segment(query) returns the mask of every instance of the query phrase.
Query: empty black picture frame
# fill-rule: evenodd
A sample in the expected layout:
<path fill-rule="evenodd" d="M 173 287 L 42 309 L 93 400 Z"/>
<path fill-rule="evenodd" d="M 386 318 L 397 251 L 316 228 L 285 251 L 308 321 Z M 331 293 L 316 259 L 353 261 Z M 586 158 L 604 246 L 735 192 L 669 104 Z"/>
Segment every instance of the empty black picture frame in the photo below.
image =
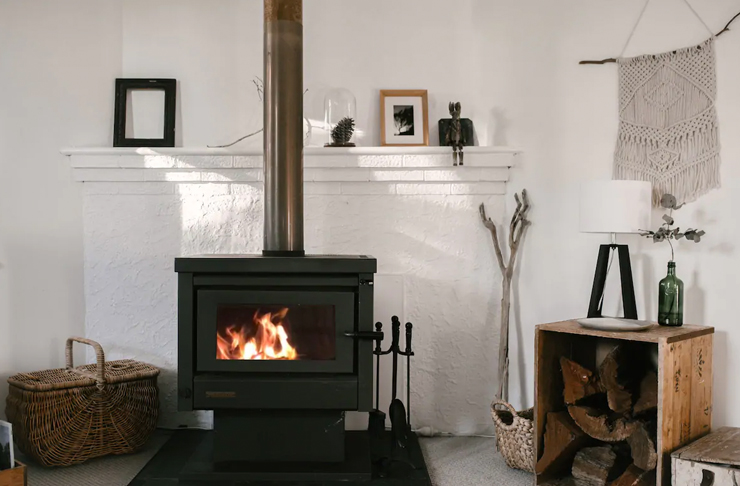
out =
<path fill-rule="evenodd" d="M 115 84 L 114 147 L 175 147 L 176 91 L 177 79 L 122 79 L 118 78 Z M 147 139 L 141 138 L 126 138 L 127 94 L 128 90 L 163 90 L 165 95 L 164 111 L 164 128 L 162 138 Z"/>

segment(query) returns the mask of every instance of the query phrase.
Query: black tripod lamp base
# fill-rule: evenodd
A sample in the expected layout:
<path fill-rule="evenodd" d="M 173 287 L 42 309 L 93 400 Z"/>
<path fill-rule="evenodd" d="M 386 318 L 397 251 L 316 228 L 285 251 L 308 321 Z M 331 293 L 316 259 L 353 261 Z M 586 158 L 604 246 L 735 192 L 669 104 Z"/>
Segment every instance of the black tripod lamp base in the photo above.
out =
<path fill-rule="evenodd" d="M 603 297 L 611 252 L 616 250 L 618 255 L 624 312 L 624 318 L 637 320 L 637 313 L 633 279 L 628 245 L 621 245 L 612 244 L 600 246 L 592 291 L 588 313 L 588 318 L 602 317 Z"/>

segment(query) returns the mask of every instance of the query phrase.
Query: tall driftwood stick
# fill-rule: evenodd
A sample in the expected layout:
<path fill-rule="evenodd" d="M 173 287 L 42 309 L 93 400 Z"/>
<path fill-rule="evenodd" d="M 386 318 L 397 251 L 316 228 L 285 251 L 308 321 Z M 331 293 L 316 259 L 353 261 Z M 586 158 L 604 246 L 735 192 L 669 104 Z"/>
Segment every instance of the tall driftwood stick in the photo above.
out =
<path fill-rule="evenodd" d="M 531 224 L 527 217 L 527 213 L 530 207 L 527 191 L 523 190 L 520 198 L 519 194 L 514 195 L 517 206 L 510 222 L 508 240 L 509 251 L 508 262 L 504 257 L 496 224 L 486 215 L 484 204 L 480 204 L 479 211 L 482 222 L 491 234 L 497 260 L 503 279 L 501 309 L 501 326 L 499 348 L 499 367 L 498 371 L 499 387 L 497 398 L 508 402 L 509 354 L 509 325 L 511 293 L 511 284 L 517 256 L 526 228 Z"/>

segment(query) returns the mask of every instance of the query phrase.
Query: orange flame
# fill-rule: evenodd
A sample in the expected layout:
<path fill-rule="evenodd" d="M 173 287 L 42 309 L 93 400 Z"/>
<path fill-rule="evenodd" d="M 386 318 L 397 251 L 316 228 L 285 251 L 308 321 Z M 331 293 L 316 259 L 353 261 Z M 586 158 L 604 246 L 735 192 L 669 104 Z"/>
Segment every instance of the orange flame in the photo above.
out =
<path fill-rule="evenodd" d="M 231 325 L 226 330 L 226 337 L 217 332 L 217 360 L 298 360 L 297 350 L 291 346 L 287 332 L 281 323 L 288 312 L 288 308 L 284 308 L 277 312 L 260 315 L 259 311 L 254 314 L 253 321 L 257 331 L 254 337 L 250 338 L 248 326 Z"/>

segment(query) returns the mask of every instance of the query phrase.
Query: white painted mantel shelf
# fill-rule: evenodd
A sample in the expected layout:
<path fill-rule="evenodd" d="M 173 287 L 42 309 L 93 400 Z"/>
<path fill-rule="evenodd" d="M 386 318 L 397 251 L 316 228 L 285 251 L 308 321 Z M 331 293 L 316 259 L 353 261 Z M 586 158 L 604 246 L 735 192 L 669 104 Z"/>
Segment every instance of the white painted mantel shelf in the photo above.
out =
<path fill-rule="evenodd" d="M 451 147 L 371 147 L 337 148 L 307 147 L 304 151 L 304 169 L 305 191 L 307 195 L 376 194 L 400 195 L 409 194 L 505 194 L 510 169 L 521 151 L 507 147 L 466 147 L 465 152 L 465 167 L 453 167 Z M 177 192 L 176 184 L 259 184 L 263 179 L 262 149 L 240 150 L 205 148 L 62 148 L 61 153 L 69 157 L 75 181 L 86 183 L 86 191 L 101 194 L 152 193 L 169 194 Z M 158 183 L 144 186 L 140 183 Z"/>

